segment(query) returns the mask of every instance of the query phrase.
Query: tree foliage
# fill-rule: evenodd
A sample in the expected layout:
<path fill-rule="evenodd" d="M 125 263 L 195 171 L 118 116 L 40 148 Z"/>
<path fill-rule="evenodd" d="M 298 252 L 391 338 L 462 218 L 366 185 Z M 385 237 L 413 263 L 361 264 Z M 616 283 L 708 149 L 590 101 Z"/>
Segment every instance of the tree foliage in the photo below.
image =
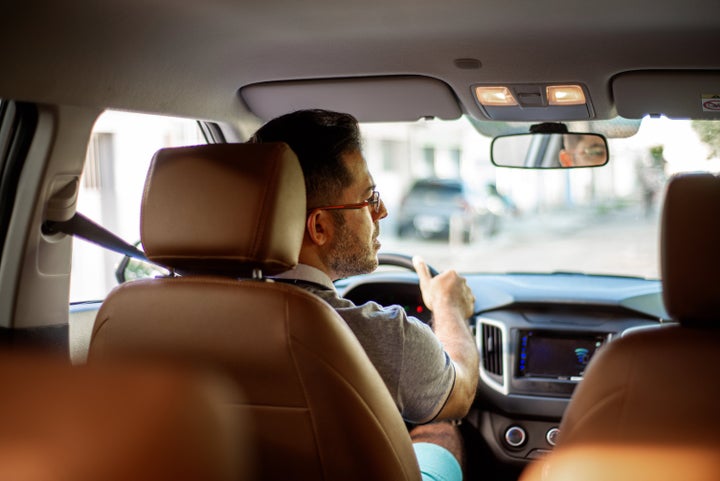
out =
<path fill-rule="evenodd" d="M 720 122 L 714 121 L 693 120 L 692 123 L 692 128 L 698 135 L 701 141 L 710 147 L 709 158 L 713 158 L 720 157 Z"/>

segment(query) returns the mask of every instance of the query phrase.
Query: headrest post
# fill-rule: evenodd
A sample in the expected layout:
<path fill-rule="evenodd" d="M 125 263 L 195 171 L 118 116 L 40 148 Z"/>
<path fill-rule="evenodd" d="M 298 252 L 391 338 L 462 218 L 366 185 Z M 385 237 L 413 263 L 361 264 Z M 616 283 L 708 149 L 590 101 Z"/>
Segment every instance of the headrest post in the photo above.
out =
<path fill-rule="evenodd" d="M 252 272 L 252 279 L 255 280 L 263 280 L 263 276 L 262 271 L 260 268 L 254 268 Z"/>

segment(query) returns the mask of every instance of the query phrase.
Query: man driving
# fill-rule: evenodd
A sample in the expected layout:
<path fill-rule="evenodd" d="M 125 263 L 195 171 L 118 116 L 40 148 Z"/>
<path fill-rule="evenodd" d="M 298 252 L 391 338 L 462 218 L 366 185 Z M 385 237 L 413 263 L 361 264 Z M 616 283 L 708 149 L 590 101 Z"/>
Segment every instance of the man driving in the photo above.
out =
<path fill-rule="evenodd" d="M 379 221 L 388 215 L 361 151 L 361 137 L 357 121 L 352 115 L 322 110 L 303 110 L 284 115 L 268 122 L 253 135 L 249 142 L 286 142 L 298 156 L 305 178 L 308 206 L 305 232 L 297 268 L 280 275 L 277 279 L 294 283 L 314 293 L 332 305 L 353 331 L 388 388 L 402 416 L 408 423 L 420 424 L 410 432 L 424 479 L 462 479 L 462 440 L 456 425 L 443 421 L 460 419 L 466 415 L 474 399 L 478 381 L 478 352 L 467 321 L 473 313 L 474 297 L 465 280 L 454 271 L 447 271 L 432 278 L 424 261 L 414 258 L 424 302 L 433 314 L 433 328 L 406 314 L 400 306 L 381 306 L 372 301 L 359 306 L 339 296 L 333 284 L 334 280 L 374 271 L 378 265 Z"/>

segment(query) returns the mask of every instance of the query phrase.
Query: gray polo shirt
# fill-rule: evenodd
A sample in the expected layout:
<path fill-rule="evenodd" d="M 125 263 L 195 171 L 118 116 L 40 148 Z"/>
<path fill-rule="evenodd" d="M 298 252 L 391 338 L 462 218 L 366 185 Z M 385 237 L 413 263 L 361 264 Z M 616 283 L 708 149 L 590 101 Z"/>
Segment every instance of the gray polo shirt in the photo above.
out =
<path fill-rule="evenodd" d="M 374 302 L 368 302 L 359 306 L 339 296 L 330 278 L 323 272 L 313 267 L 300 264 L 294 269 L 275 277 L 279 280 L 290 280 L 318 296 L 333 306 L 355 334 L 384 381 L 396 403 L 403 418 L 408 422 L 418 424 L 432 421 L 444 406 L 454 385 L 455 377 L 454 365 L 438 339 L 428 325 L 413 317 L 409 317 L 401 307 L 396 305 L 384 307 Z"/>

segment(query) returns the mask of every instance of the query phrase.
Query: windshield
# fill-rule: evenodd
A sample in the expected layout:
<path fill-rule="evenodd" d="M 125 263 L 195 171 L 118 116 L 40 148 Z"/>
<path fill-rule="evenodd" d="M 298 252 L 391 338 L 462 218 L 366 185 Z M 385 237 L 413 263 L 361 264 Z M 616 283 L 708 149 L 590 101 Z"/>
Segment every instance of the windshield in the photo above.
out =
<path fill-rule="evenodd" d="M 462 272 L 573 272 L 659 278 L 658 235 L 660 213 L 666 180 L 676 172 L 700 170 L 720 172 L 720 161 L 712 146 L 700 140 L 719 123 L 657 118 L 644 118 L 637 133 L 629 138 L 608 138 L 610 161 L 604 167 L 575 169 L 529 170 L 494 167 L 490 161 L 490 138 L 481 136 L 464 118 L 453 122 L 431 121 L 403 124 L 363 124 L 365 156 L 389 213 L 381 223 L 382 251 L 422 255 L 431 264 L 442 270 L 452 268 Z"/>
<path fill-rule="evenodd" d="M 364 154 L 389 214 L 380 223 L 382 252 L 421 255 L 438 270 L 453 268 L 461 272 L 575 272 L 659 278 L 658 227 L 665 182 L 673 173 L 691 170 L 720 171 L 720 159 L 708 142 L 720 138 L 719 122 L 698 123 L 645 118 L 635 136 L 609 139 L 609 163 L 597 168 L 530 170 L 495 167 L 490 160 L 490 138 L 482 135 L 464 118 L 452 122 L 426 121 L 404 124 L 363 124 Z M 148 165 L 154 152 L 162 147 L 203 143 L 196 121 L 192 120 L 107 111 L 96 124 L 84 169 L 78 203 L 79 211 L 131 243 L 139 241 L 139 216 L 141 195 Z M 74 243 L 71 292 L 72 302 L 102 299 L 117 283 L 116 270 L 123 256 L 78 239 Z M 154 271 L 140 265 L 130 278 L 154 275 Z"/>

